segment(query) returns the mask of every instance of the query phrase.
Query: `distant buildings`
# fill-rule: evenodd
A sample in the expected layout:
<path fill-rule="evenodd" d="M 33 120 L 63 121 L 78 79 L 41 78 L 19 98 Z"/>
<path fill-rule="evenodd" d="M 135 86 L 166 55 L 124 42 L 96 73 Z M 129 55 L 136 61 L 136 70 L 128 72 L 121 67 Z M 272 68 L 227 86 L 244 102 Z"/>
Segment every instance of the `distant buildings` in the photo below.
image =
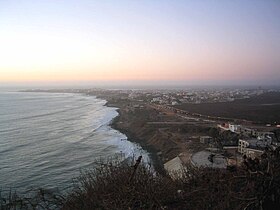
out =
<path fill-rule="evenodd" d="M 264 152 L 265 148 L 266 148 L 271 145 L 272 141 L 267 139 L 246 139 L 248 140 L 239 139 L 238 146 L 238 151 L 241 155 L 245 155 L 252 158 L 260 157 L 260 155 Z"/>
<path fill-rule="evenodd" d="M 248 157 L 253 158 L 260 157 L 263 153 L 267 147 L 274 148 L 272 147 L 276 143 L 272 141 L 276 138 L 275 137 L 273 132 L 266 131 L 269 129 L 260 128 L 256 126 L 248 127 L 247 127 L 232 123 L 224 123 L 217 126 L 223 131 L 230 131 L 234 133 L 238 134 L 239 138 L 237 147 L 236 148 L 233 144 L 231 147 L 224 147 L 225 151 L 233 156 L 235 156 L 235 151 L 241 155 L 245 155 Z"/>
<path fill-rule="evenodd" d="M 229 129 L 229 124 L 228 123 L 224 123 L 222 124 L 218 124 L 217 127 L 224 131 L 228 131 Z"/>
<path fill-rule="evenodd" d="M 195 166 L 200 167 L 204 167 L 221 168 L 225 168 L 227 167 L 227 163 L 226 158 L 221 154 L 210 151 L 204 150 L 202 151 L 200 151 L 192 155 L 191 159 L 191 163 Z"/>
<path fill-rule="evenodd" d="M 236 133 L 240 133 L 241 129 L 241 125 L 229 124 L 229 130 L 232 132 Z"/>
<path fill-rule="evenodd" d="M 200 139 L 200 143 L 207 144 L 211 143 L 212 139 L 212 137 L 208 136 L 201 136 Z"/>
<path fill-rule="evenodd" d="M 225 124 L 218 125 L 218 128 L 222 129 L 220 130 L 230 131 L 236 133 L 240 133 L 242 129 L 242 127 L 243 126 L 229 123 L 223 123 Z"/>
<path fill-rule="evenodd" d="M 260 130 L 256 128 L 250 128 L 236 124 L 228 123 L 224 123 L 222 124 L 218 124 L 217 127 L 221 129 L 223 131 L 231 131 L 231 132 L 243 135 L 250 137 L 253 137 L 259 139 L 272 139 L 274 138 L 274 134 L 273 132 Z"/>
<path fill-rule="evenodd" d="M 183 176 L 185 169 L 184 163 L 182 159 L 184 158 L 184 155 L 181 153 L 176 157 L 170 160 L 164 164 L 164 168 L 170 176 L 174 179 L 181 178 Z"/>
<path fill-rule="evenodd" d="M 249 90 L 233 89 L 235 90 L 227 89 L 196 89 L 198 90 L 193 89 L 179 90 L 173 89 L 169 90 L 133 90 L 128 96 L 135 99 L 141 97 L 149 98 L 149 101 L 152 103 L 167 105 L 176 105 L 182 103 L 191 103 L 195 104 L 204 103 L 227 102 L 233 101 L 237 99 L 243 99 L 258 95 L 265 91 L 255 90 Z"/>

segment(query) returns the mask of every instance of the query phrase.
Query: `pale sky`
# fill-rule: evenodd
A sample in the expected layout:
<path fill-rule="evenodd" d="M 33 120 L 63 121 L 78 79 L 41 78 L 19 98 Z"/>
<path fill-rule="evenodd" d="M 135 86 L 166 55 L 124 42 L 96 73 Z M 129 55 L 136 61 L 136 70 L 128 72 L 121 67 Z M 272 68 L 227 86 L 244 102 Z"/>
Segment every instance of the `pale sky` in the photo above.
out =
<path fill-rule="evenodd" d="M 148 83 L 168 81 L 175 81 L 189 83 L 197 82 L 203 84 L 220 84 L 228 82 L 242 84 L 280 84 L 280 0 L 256 0 L 226 0 L 178 1 L 174 0 L 108 1 L 80 0 L 16 1 L 0 0 L 0 83 L 15 82 L 52 82 L 119 81 L 123 82 L 140 81 Z"/>

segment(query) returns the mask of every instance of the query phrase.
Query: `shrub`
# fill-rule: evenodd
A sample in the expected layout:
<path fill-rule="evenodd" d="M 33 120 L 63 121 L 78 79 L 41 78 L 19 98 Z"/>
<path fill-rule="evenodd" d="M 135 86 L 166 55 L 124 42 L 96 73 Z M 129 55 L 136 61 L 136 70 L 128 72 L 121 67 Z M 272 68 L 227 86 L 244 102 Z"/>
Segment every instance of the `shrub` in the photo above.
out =
<path fill-rule="evenodd" d="M 243 166 L 230 171 L 225 169 L 197 168 L 190 166 L 186 167 L 183 174 L 176 179 L 172 179 L 169 175 L 164 175 L 158 174 L 150 167 L 141 163 L 141 156 L 137 160 L 131 159 L 125 161 L 118 159 L 113 159 L 107 162 L 99 161 L 98 166 L 93 169 L 82 172 L 72 190 L 67 195 L 57 194 L 40 189 L 30 197 L 26 196 L 22 198 L 15 193 L 10 193 L 5 197 L 0 197 L 0 209 L 6 210 L 15 209 L 61 209 L 65 210 L 112 209 L 218 209 L 234 209 L 251 209 L 268 210 L 279 209 L 280 203 L 280 148 L 273 151 L 267 150 L 262 156 L 260 160 L 253 161 L 245 158 Z"/>

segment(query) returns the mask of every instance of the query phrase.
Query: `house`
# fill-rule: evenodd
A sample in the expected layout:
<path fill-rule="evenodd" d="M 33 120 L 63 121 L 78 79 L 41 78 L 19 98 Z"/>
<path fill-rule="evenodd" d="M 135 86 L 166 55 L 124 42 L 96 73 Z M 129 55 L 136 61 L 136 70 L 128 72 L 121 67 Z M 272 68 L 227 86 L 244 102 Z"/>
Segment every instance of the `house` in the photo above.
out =
<path fill-rule="evenodd" d="M 236 133 L 240 133 L 241 131 L 241 125 L 229 124 L 228 127 L 229 125 L 229 130 L 232 132 Z"/>
<path fill-rule="evenodd" d="M 174 158 L 164 164 L 164 168 L 168 173 L 171 177 L 175 179 L 183 176 L 184 168 L 182 160 L 181 161 L 180 156 L 178 156 Z"/>
<path fill-rule="evenodd" d="M 208 136 L 200 136 L 200 143 L 207 144 L 211 143 L 212 139 L 212 137 Z"/>
<path fill-rule="evenodd" d="M 233 156 L 235 156 L 238 150 L 238 146 L 223 146 L 223 150 L 227 153 Z"/>
<path fill-rule="evenodd" d="M 243 127 L 241 127 L 241 133 L 249 136 L 253 135 L 254 130 L 249 128 Z"/>
<path fill-rule="evenodd" d="M 247 148 L 246 155 L 246 156 L 251 158 L 253 159 L 258 158 L 263 154 L 264 150 L 259 148 L 254 148 L 256 149 L 252 148 Z"/>
<path fill-rule="evenodd" d="M 257 139 L 246 139 L 248 140 L 239 139 L 238 146 L 238 151 L 241 155 L 245 155 L 248 157 L 254 158 L 258 157 L 262 154 L 265 149 L 266 148 L 271 145 L 271 141 L 267 140 Z"/>
<path fill-rule="evenodd" d="M 275 133 L 271 132 L 257 131 L 256 133 L 256 137 L 259 139 L 268 139 L 269 140 L 274 138 L 274 134 Z"/>
<path fill-rule="evenodd" d="M 220 128 L 221 130 L 228 131 L 229 129 L 229 124 L 227 123 L 222 123 L 224 124 L 219 124 L 217 125 L 219 129 Z"/>
<path fill-rule="evenodd" d="M 237 125 L 229 123 L 224 123 L 220 125 L 218 125 L 218 128 L 222 129 L 220 130 L 228 131 L 228 130 L 235 133 L 240 133 L 241 131 L 241 125 Z"/>
<path fill-rule="evenodd" d="M 203 167 L 220 168 L 225 168 L 227 167 L 227 163 L 226 158 L 221 154 L 210 151 L 204 150 L 195 153 L 192 155 L 191 160 L 192 165 L 198 167 Z"/>

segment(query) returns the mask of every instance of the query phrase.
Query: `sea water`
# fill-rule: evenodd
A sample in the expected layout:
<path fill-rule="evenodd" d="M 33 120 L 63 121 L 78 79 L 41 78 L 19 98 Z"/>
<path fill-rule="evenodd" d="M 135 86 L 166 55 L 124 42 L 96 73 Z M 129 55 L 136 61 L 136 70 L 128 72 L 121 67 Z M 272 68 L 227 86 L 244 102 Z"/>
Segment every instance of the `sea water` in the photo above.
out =
<path fill-rule="evenodd" d="M 105 106 L 106 101 L 95 97 L 77 94 L 62 93 L 0 92 L 0 187 L 2 190 L 13 189 L 22 192 L 35 188 L 57 189 L 62 190 L 72 186 L 72 180 L 79 175 L 81 170 L 93 168 L 97 159 L 111 157 L 117 153 L 123 153 L 126 157 L 134 155 L 143 155 L 145 160 L 149 161 L 148 154 L 138 145 L 128 141 L 125 135 L 116 130 L 112 129 L 109 125 L 113 118 L 118 115 L 116 108 L 108 107 Z"/>

